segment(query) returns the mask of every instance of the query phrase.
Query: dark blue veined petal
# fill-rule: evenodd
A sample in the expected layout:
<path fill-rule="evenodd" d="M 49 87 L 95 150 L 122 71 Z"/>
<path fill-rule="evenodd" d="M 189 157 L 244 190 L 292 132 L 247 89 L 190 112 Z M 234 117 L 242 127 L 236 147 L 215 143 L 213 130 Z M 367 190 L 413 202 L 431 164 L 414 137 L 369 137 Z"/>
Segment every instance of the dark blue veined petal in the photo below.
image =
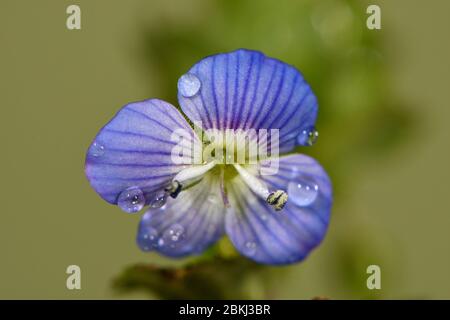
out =
<path fill-rule="evenodd" d="M 303 155 L 293 155 L 280 158 L 279 173 L 272 176 L 260 176 L 268 186 L 270 190 L 287 190 L 289 198 L 287 203 L 281 211 L 276 211 L 262 199 L 255 196 L 237 176 L 229 189 L 233 209 L 227 214 L 225 222 L 226 232 L 237 249 L 244 255 L 260 263 L 277 265 L 297 262 L 305 258 L 322 240 L 326 232 L 329 221 L 332 197 L 330 180 L 320 165 L 311 158 Z"/>
<path fill-rule="evenodd" d="M 197 184 L 180 193 L 176 199 L 169 198 L 165 206 L 159 209 L 150 209 L 143 215 L 138 229 L 137 240 L 138 246 L 145 251 L 149 251 L 153 250 L 170 257 L 180 257 L 193 254 L 199 254 L 216 241 L 224 234 L 224 206 L 220 197 L 218 182 L 213 176 L 207 175 Z"/>
<path fill-rule="evenodd" d="M 278 60 L 264 56 L 261 52 L 241 49 L 233 52 L 210 56 L 195 64 L 180 80 L 178 86 L 179 90 L 178 99 L 185 114 L 195 122 L 201 122 L 203 129 L 280 129 L 280 152 L 290 151 L 296 144 L 298 135 L 314 126 L 317 114 L 317 101 L 315 96 L 299 71 L 293 67 Z"/>
<path fill-rule="evenodd" d="M 142 190 L 147 205 L 156 192 L 166 187 L 176 173 L 192 162 L 192 143 L 199 143 L 193 131 L 178 110 L 167 102 L 155 99 L 145 101 L 128 104 L 119 111 L 116 115 L 106 126 L 102 128 L 89 148 L 86 158 L 85 173 L 91 185 L 102 198 L 111 203 L 117 204 L 119 195 L 127 188 L 135 187 Z M 182 156 L 177 164 L 172 161 L 171 153 L 178 144 Z M 180 145 L 178 138 L 184 137 Z M 180 133 L 174 134 L 175 130 Z"/>

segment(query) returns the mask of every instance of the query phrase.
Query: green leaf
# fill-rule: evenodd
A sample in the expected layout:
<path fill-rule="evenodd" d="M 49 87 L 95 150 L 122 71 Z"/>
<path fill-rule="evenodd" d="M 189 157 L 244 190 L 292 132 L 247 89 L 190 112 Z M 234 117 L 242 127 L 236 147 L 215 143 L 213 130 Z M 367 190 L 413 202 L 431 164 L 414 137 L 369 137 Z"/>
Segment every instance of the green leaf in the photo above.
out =
<path fill-rule="evenodd" d="M 149 264 L 139 264 L 128 267 L 113 281 L 113 288 L 119 292 L 125 293 L 137 290 L 144 290 L 163 299 L 246 299 L 250 298 L 246 291 L 246 279 L 264 270 L 262 266 L 242 257 L 226 258 L 222 258 L 216 257 L 216 259 L 200 261 L 180 267 L 161 267 Z"/>

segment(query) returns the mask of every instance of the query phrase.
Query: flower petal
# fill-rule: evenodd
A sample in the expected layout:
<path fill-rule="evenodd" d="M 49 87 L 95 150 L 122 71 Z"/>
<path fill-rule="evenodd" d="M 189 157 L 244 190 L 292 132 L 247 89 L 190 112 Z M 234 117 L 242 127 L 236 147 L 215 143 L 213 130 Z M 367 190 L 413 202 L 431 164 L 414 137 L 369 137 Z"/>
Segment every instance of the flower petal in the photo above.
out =
<path fill-rule="evenodd" d="M 198 139 L 191 128 L 177 109 L 168 103 L 157 99 L 152 99 L 129 104 L 122 108 L 116 115 L 98 134 L 88 150 L 85 166 L 85 173 L 91 185 L 102 198 L 113 204 L 117 204 L 119 194 L 129 187 L 136 187 L 142 189 L 147 205 L 156 192 L 166 187 L 173 177 L 188 164 L 192 163 L 193 159 L 191 143 L 198 143 Z M 175 164 L 171 157 L 171 152 L 178 143 L 174 138 L 182 136 L 183 140 L 181 148 L 182 152 L 181 163 Z M 178 128 L 179 135 L 174 133 Z"/>
<path fill-rule="evenodd" d="M 155 250 L 162 254 L 171 257 L 180 257 L 192 254 L 200 253 L 220 238 L 224 233 L 223 227 L 224 223 L 224 207 L 219 194 L 219 187 L 215 178 L 210 175 L 206 175 L 199 183 L 191 187 L 180 193 L 176 199 L 169 198 L 165 206 L 159 209 L 151 209 L 144 214 L 140 222 L 137 237 L 137 242 L 140 248 L 145 251 Z"/>
<path fill-rule="evenodd" d="M 317 114 L 317 99 L 299 71 L 293 67 L 278 60 L 264 56 L 261 52 L 242 49 L 236 51 L 210 56 L 195 64 L 188 72 L 189 77 L 181 77 L 180 82 L 197 77 L 200 81 L 200 90 L 194 90 L 197 94 L 185 96 L 182 82 L 179 86 L 178 99 L 184 113 L 194 122 L 201 122 L 202 129 L 278 129 L 280 140 L 280 152 L 286 152 L 292 149 L 297 143 L 296 139 L 303 131 L 308 130 L 314 126 Z M 189 88 L 198 88 L 193 81 L 189 81 Z"/>
<path fill-rule="evenodd" d="M 238 176 L 234 179 L 229 189 L 233 209 L 227 214 L 225 222 L 226 232 L 237 249 L 244 255 L 260 263 L 277 265 L 297 262 L 305 258 L 322 240 L 326 232 L 329 221 L 332 197 L 330 180 L 319 164 L 311 158 L 303 155 L 293 155 L 280 158 L 280 165 L 278 174 L 271 176 L 260 176 L 271 190 L 287 190 L 289 198 L 287 203 L 281 211 L 276 211 L 262 199 L 254 195 Z M 303 187 L 307 184 L 318 187 L 307 191 L 316 191 L 315 197 L 309 193 L 300 194 L 289 186 L 298 186 L 300 183 Z"/>

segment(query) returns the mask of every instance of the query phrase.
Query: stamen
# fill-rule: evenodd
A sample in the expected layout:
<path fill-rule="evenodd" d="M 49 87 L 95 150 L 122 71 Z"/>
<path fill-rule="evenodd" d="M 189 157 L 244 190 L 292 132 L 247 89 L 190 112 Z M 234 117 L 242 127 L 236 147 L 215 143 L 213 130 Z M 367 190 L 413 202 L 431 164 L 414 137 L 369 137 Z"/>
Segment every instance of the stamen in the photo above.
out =
<path fill-rule="evenodd" d="M 202 176 L 216 165 L 216 160 L 214 160 L 204 165 L 200 165 L 189 167 L 181 171 L 175 176 L 173 180 L 176 180 L 182 183 L 186 181 L 192 180 Z"/>
<path fill-rule="evenodd" d="M 282 190 L 277 190 L 271 193 L 268 188 L 263 181 L 262 181 L 238 164 L 234 164 L 234 166 L 240 175 L 243 180 L 254 193 L 260 197 L 266 200 L 266 202 L 274 207 L 278 211 L 282 209 L 287 202 L 288 196 L 286 192 Z"/>
<path fill-rule="evenodd" d="M 217 164 L 215 160 L 203 165 L 199 165 L 187 168 L 181 171 L 176 175 L 172 181 L 171 185 L 167 188 L 165 190 L 172 198 L 176 198 L 181 191 L 193 185 L 199 181 L 203 176 L 207 172 L 211 169 Z"/>
<path fill-rule="evenodd" d="M 262 198 L 266 200 L 270 193 L 266 185 L 261 181 L 253 175 L 250 173 L 240 165 L 238 164 L 234 164 L 235 169 L 236 169 L 244 181 L 253 192 Z"/>

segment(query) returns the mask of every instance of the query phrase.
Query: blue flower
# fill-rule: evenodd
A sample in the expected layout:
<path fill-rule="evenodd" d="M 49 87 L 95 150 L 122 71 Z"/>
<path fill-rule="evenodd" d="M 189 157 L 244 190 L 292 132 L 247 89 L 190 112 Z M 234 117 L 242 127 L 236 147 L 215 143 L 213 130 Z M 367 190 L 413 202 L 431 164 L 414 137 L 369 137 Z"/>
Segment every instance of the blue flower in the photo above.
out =
<path fill-rule="evenodd" d="M 278 155 L 292 151 L 298 145 L 311 146 L 317 137 L 314 127 L 318 110 L 317 99 L 299 71 L 293 67 L 256 51 L 240 50 L 206 57 L 193 66 L 178 82 L 178 98 L 182 111 L 192 124 L 171 104 L 157 99 L 151 99 L 126 105 L 116 115 L 97 135 L 87 153 L 85 171 L 91 185 L 100 196 L 109 203 L 118 205 L 127 212 L 136 212 L 149 205 L 148 211 L 142 216 L 138 229 L 137 243 L 144 252 L 153 250 L 170 257 L 179 257 L 200 253 L 226 234 L 241 254 L 260 263 L 277 265 L 297 262 L 305 258 L 323 239 L 329 222 L 332 199 L 331 183 L 323 168 L 312 158 L 302 154 Z M 240 145 L 251 148 L 262 143 L 266 148 L 266 156 L 250 157 L 250 152 L 244 154 L 244 164 L 237 160 Z M 253 132 L 242 139 L 243 143 L 229 146 L 223 137 L 230 131 L 233 142 L 239 141 L 237 132 L 245 134 Z M 207 148 L 214 151 L 205 154 Z M 178 158 L 174 161 L 174 149 Z M 265 133 L 265 140 L 259 133 Z"/>

